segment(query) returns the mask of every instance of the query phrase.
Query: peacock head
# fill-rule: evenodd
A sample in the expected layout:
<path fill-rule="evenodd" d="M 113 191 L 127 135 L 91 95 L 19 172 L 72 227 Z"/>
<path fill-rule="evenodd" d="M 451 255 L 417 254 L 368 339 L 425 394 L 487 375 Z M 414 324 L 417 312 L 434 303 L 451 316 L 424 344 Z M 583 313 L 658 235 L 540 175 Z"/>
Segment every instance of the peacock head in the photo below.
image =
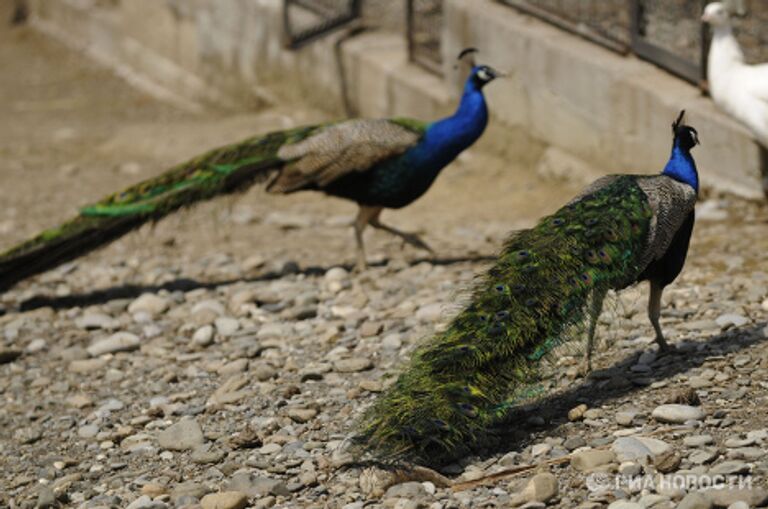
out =
<path fill-rule="evenodd" d="M 672 125 L 672 129 L 674 137 L 674 144 L 687 151 L 691 150 L 696 145 L 700 143 L 696 129 L 690 126 L 683 124 L 683 121 L 685 110 L 682 110 L 677 118 Z"/>
<path fill-rule="evenodd" d="M 724 27 L 729 25 L 730 23 L 728 10 L 724 4 L 720 2 L 714 2 L 707 5 L 704 10 L 701 20 L 704 22 L 709 24 L 713 27 Z"/>
<path fill-rule="evenodd" d="M 498 71 L 487 65 L 479 65 L 475 63 L 474 55 L 478 50 L 475 48 L 466 48 L 460 52 L 457 59 L 459 63 L 468 64 L 471 68 L 467 81 L 467 86 L 479 90 L 492 81 L 499 78 L 507 75 Z"/>

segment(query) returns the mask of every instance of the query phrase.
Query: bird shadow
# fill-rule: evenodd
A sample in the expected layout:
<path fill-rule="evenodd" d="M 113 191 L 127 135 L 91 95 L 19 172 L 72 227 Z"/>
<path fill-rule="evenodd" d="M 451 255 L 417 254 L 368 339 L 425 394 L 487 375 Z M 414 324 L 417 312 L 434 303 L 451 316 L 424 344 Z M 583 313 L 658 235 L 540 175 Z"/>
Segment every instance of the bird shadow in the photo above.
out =
<path fill-rule="evenodd" d="M 133 299 L 144 293 L 156 293 L 162 290 L 171 292 L 180 291 L 185 292 L 197 289 L 208 289 L 240 283 L 253 283 L 277 280 L 290 275 L 321 276 L 332 267 L 342 267 L 349 271 L 354 270 L 354 264 L 350 263 L 325 266 L 309 266 L 302 268 L 293 263 L 289 263 L 279 270 L 272 270 L 248 277 L 241 277 L 211 281 L 202 281 L 184 277 L 156 285 L 145 285 L 127 284 L 65 296 L 38 295 L 27 299 L 18 305 L 18 311 L 29 311 L 45 307 L 56 309 L 64 309 L 97 305 L 118 299 Z M 497 257 L 488 255 L 468 255 L 449 257 L 421 257 L 412 259 L 407 262 L 410 267 L 423 263 L 442 266 L 446 266 L 464 263 L 477 263 L 494 261 Z M 391 263 L 388 258 L 368 264 L 372 267 L 382 267 Z"/>
<path fill-rule="evenodd" d="M 579 404 L 585 403 L 595 408 L 605 403 L 623 398 L 654 383 L 670 379 L 676 375 L 701 366 L 714 356 L 730 354 L 761 343 L 768 343 L 768 338 L 763 337 L 761 332 L 768 323 L 729 329 L 703 342 L 696 342 L 696 348 L 679 349 L 658 359 L 654 364 L 652 372 L 639 374 L 631 372 L 630 367 L 635 364 L 642 351 L 631 353 L 605 369 L 595 371 L 579 384 L 572 388 L 513 408 L 499 425 L 490 430 L 493 444 L 478 452 L 480 459 L 485 460 L 500 454 L 523 449 L 541 435 L 554 430 L 568 423 L 567 412 Z M 683 387 L 674 388 L 664 387 L 666 394 L 660 395 L 658 404 L 669 402 Z"/>

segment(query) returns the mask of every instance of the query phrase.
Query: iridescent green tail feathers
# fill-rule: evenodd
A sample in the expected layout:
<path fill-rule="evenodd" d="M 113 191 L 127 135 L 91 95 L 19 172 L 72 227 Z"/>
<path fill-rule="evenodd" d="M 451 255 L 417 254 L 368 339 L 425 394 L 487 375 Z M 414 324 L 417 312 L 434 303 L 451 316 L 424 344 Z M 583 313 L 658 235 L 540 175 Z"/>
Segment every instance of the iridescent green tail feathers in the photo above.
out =
<path fill-rule="evenodd" d="M 82 208 L 77 216 L 59 226 L 45 231 L 31 239 L 0 254 L 0 291 L 4 291 L 23 279 L 50 269 L 83 255 L 112 241 L 150 221 L 156 221 L 182 207 L 223 194 L 234 192 L 270 178 L 271 170 L 284 164 L 276 154 L 282 145 L 307 138 L 318 126 L 310 126 L 272 133 L 211 151 L 199 157 L 175 167 L 155 178 L 149 179 L 104 199 L 97 203 Z"/>
<path fill-rule="evenodd" d="M 608 289 L 621 288 L 633 282 L 642 270 L 639 261 L 646 242 L 652 211 L 646 196 L 633 177 L 615 177 L 610 184 L 580 198 L 540 222 L 536 227 L 512 235 L 496 263 L 479 282 L 468 305 L 453 321 L 447 330 L 430 339 L 418 350 L 392 387 L 380 397 L 364 415 L 356 439 L 362 450 L 379 459 L 394 458 L 432 466 L 446 464 L 483 445 L 489 427 L 503 418 L 510 405 L 527 398 L 536 379 L 542 358 L 555 347 L 574 336 L 588 318 L 592 298 L 602 299 Z"/>

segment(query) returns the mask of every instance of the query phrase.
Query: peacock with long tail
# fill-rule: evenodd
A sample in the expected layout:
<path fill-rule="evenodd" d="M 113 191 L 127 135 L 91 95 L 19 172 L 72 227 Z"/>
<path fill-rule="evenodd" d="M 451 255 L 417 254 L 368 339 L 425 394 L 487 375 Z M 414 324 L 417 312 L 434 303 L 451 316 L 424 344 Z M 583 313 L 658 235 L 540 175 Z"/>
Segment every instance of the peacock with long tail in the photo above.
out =
<path fill-rule="evenodd" d="M 697 169 L 690 152 L 698 142 L 696 129 L 683 124 L 683 111 L 672 125 L 674 139 L 671 156 L 660 176 L 612 175 L 598 179 L 574 200 L 530 229 L 511 234 L 495 264 L 480 278 L 467 306 L 455 317 L 446 330 L 435 335 L 418 348 L 394 384 L 374 402 L 363 417 L 355 439 L 359 449 L 377 460 L 406 461 L 435 467 L 448 463 L 481 446 L 489 428 L 503 420 L 511 406 L 535 396 L 540 363 L 553 348 L 580 335 L 589 322 L 588 356 L 591 352 L 594 324 L 608 290 L 619 290 L 641 281 L 650 280 L 649 314 L 660 349 L 668 348 L 658 321 L 663 288 L 675 279 L 683 267 L 692 230 L 699 185 Z"/>
<path fill-rule="evenodd" d="M 415 247 L 432 251 L 416 234 L 401 231 L 379 221 L 383 208 L 401 208 L 407 206 L 426 192 L 443 169 L 481 136 L 488 122 L 488 109 L 482 88 L 501 75 L 490 66 L 473 64 L 475 48 L 468 48 L 459 55 L 459 60 L 472 65 L 457 109 L 453 115 L 432 123 L 406 118 L 376 119 L 355 119 L 319 125 L 305 126 L 254 137 L 238 143 L 213 150 L 166 172 L 108 197 L 97 203 L 82 208 L 74 218 L 0 254 L 0 292 L 24 279 L 81 256 L 118 238 L 148 222 L 158 220 L 183 207 L 224 194 L 242 190 L 252 185 L 265 182 L 268 192 L 281 194 L 312 190 L 354 201 L 360 206 L 354 223 L 358 268 L 366 267 L 363 234 L 367 224 L 395 235 Z"/>

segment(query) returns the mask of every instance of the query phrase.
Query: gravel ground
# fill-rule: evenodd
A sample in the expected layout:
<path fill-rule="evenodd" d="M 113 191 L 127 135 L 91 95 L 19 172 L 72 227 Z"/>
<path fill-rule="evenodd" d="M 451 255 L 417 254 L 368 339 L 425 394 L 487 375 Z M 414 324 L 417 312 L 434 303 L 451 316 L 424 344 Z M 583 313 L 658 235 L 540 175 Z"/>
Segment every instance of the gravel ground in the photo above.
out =
<path fill-rule="evenodd" d="M 257 191 L 199 206 L 131 235 L 104 250 L 22 284 L 0 297 L 7 310 L 0 318 L 0 489 L 1 507 L 239 508 L 243 507 L 448 508 L 457 507 L 668 508 L 748 507 L 767 504 L 768 448 L 768 268 L 765 264 L 767 207 L 715 196 L 702 203 L 687 268 L 665 295 L 662 324 L 677 353 L 659 358 L 645 314 L 645 286 L 612 297 L 602 316 L 597 370 L 585 378 L 579 374 L 580 356 L 569 348 L 557 355 L 543 384 L 550 395 L 513 415 L 497 447 L 446 468 L 452 487 L 442 477 L 421 475 L 420 482 L 398 482 L 380 471 L 335 468 L 347 459 L 342 443 L 354 422 L 420 340 L 450 319 L 458 299 L 510 229 L 527 225 L 576 192 L 568 183 L 543 180 L 526 170 L 541 149 L 513 144 L 516 164 L 490 157 L 480 147 L 451 167 L 423 201 L 385 218 L 404 228 L 422 228 L 441 256 L 434 262 L 380 234 L 370 235 L 370 257 L 379 263 L 361 275 L 341 268 L 354 260 L 349 204 L 315 195 L 268 197 Z M 0 105 L 11 120 L 0 125 L 0 152 L 4 157 L 0 234 L 8 246 L 73 211 L 79 205 L 211 146 L 256 132 L 321 119 L 322 113 L 274 108 L 251 114 L 182 113 L 143 97 L 99 69 L 29 31 L 0 31 L 0 64 L 5 70 L 0 93 L 13 99 Z M 742 487 L 703 494 L 692 485 L 713 479 Z"/>

